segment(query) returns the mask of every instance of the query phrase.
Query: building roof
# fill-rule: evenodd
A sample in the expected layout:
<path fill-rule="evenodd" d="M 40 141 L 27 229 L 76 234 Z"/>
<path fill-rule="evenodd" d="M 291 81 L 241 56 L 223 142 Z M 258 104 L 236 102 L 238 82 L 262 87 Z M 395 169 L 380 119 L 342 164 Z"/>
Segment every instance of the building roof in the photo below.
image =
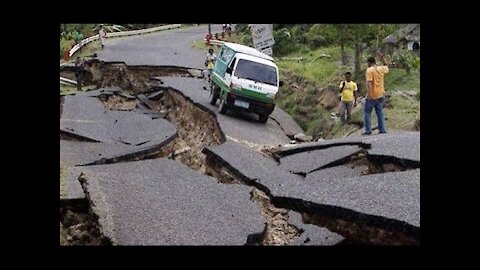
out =
<path fill-rule="evenodd" d="M 227 42 L 224 42 L 225 45 L 233 49 L 234 51 L 254 56 L 272 61 L 274 61 L 274 59 L 270 56 L 255 49 L 254 48 L 239 44 Z"/>
<path fill-rule="evenodd" d="M 388 36 L 382 41 L 385 43 L 397 43 L 403 39 L 405 39 L 409 41 L 420 41 L 420 35 L 413 34 L 412 32 L 418 27 L 420 27 L 420 24 L 410 24 Z"/>

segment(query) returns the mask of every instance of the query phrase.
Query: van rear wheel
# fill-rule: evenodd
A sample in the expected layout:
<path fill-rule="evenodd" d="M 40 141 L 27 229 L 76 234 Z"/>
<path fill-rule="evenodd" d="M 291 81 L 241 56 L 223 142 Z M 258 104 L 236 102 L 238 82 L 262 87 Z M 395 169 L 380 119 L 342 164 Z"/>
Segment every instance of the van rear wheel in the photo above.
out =
<path fill-rule="evenodd" d="M 259 119 L 258 121 L 262 123 L 266 123 L 267 122 L 269 118 L 269 114 L 259 114 Z"/>

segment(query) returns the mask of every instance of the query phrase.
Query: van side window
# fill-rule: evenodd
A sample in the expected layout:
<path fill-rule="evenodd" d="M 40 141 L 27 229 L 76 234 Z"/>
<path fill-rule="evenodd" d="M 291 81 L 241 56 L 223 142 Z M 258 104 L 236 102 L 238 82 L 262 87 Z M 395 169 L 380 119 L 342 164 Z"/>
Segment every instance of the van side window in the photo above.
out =
<path fill-rule="evenodd" d="M 220 50 L 219 59 L 220 57 L 223 61 L 223 54 L 225 50 L 225 47 L 222 47 L 221 52 Z"/>
<path fill-rule="evenodd" d="M 235 51 L 231 50 L 233 49 L 227 48 L 226 48 L 222 55 L 221 59 L 226 63 L 230 63 L 229 62 L 233 57 L 235 55 Z"/>
<path fill-rule="evenodd" d="M 236 61 L 236 57 L 235 59 L 234 57 L 229 66 L 229 68 L 233 69 L 234 66 Z"/>
<path fill-rule="evenodd" d="M 233 71 L 233 68 L 235 64 L 236 58 L 233 58 L 230 64 L 226 70 L 226 73 L 231 75 Z"/>

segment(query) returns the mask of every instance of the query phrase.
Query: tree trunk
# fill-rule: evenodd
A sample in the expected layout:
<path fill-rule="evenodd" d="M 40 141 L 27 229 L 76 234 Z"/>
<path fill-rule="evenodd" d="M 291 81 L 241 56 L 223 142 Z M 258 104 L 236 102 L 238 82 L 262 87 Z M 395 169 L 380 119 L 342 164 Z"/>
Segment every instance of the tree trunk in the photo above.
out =
<path fill-rule="evenodd" d="M 347 64 L 346 59 L 345 51 L 344 49 L 344 45 L 342 41 L 341 46 L 341 51 L 342 65 L 346 65 Z"/>
<path fill-rule="evenodd" d="M 360 58 L 362 50 L 361 48 L 361 44 L 357 43 L 355 45 L 355 54 L 354 59 L 355 57 L 354 64 L 355 64 L 354 69 L 354 77 L 357 82 L 360 78 L 361 80 L 361 67 Z"/>
<path fill-rule="evenodd" d="M 345 30 L 341 24 L 340 30 L 341 40 L 340 38 L 341 52 L 342 65 L 346 66 L 344 65 L 348 64 L 346 62 L 346 58 L 344 46 L 345 41 L 344 36 L 344 30 Z"/>

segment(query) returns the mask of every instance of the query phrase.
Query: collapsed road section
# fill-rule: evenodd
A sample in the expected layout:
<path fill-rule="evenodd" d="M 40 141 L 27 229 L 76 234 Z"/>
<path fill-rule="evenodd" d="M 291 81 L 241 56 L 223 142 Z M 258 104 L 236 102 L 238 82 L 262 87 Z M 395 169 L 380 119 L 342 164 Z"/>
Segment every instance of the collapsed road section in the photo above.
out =
<path fill-rule="evenodd" d="M 300 157 L 289 162 L 299 162 L 299 168 L 304 169 L 304 175 L 292 173 L 288 168 L 281 168 L 286 161 L 275 162 L 239 145 L 228 142 L 219 146 L 205 148 L 204 151 L 212 163 L 220 163 L 229 172 L 265 192 L 275 206 L 301 213 L 304 222 L 318 225 L 343 236 L 351 243 L 401 245 L 419 244 L 420 218 L 420 183 L 419 160 L 415 160 L 415 153 L 409 153 L 412 160 L 399 159 L 406 164 L 394 166 L 396 172 L 369 172 L 369 163 L 382 162 L 382 159 L 368 160 L 369 151 L 382 145 L 381 141 L 356 141 L 357 145 L 368 145 L 369 150 L 356 146 L 358 150 L 344 147 L 342 139 L 338 141 L 332 140 L 331 145 L 325 142 L 320 153 L 312 151 L 311 155 Z M 383 142 L 402 137 L 411 143 L 416 140 L 414 133 L 381 138 Z M 387 154 L 387 152 L 376 148 L 374 154 Z M 375 164 L 375 168 L 383 168 L 382 164 Z M 387 159 L 387 162 L 396 161 L 395 159 Z M 336 151 L 331 151 L 333 148 L 341 147 Z M 296 154 L 303 154 L 298 148 Z M 294 149 L 287 149 L 291 153 Z"/>
<path fill-rule="evenodd" d="M 102 232 L 101 227 L 98 222 L 98 215 L 93 211 L 92 207 L 93 203 L 89 195 L 86 191 L 85 181 L 81 180 L 82 175 L 80 171 L 74 168 L 68 168 L 62 165 L 60 174 L 64 183 L 61 187 L 60 206 L 60 221 L 61 245 L 112 245 L 111 239 L 105 236 Z"/>
<path fill-rule="evenodd" d="M 61 161 L 71 167 L 75 166 L 83 172 L 82 185 L 89 197 L 91 212 L 97 216 L 97 233 L 114 244 L 123 245 L 226 245 L 323 245 L 366 244 L 419 244 L 419 171 L 420 163 L 419 154 L 401 149 L 406 145 L 415 145 L 418 134 L 390 134 L 375 138 L 348 138 L 279 148 L 270 156 L 269 150 L 262 153 L 247 147 L 255 143 L 236 143 L 241 140 L 227 140 L 218 117 L 211 108 L 202 104 L 202 94 L 208 99 L 208 93 L 199 85 L 194 99 L 189 94 L 196 90 L 183 91 L 163 84 L 164 77 L 172 75 L 192 78 L 192 73 L 170 69 L 164 72 L 150 68 L 122 78 L 113 79 L 115 72 L 104 72 L 97 84 L 107 87 L 61 98 Z M 63 215 L 68 212 L 63 207 L 60 220 L 67 220 Z M 121 82 L 126 77 L 130 83 Z M 291 137 L 294 131 L 285 137 Z M 128 67 L 123 72 L 130 72 Z"/>

